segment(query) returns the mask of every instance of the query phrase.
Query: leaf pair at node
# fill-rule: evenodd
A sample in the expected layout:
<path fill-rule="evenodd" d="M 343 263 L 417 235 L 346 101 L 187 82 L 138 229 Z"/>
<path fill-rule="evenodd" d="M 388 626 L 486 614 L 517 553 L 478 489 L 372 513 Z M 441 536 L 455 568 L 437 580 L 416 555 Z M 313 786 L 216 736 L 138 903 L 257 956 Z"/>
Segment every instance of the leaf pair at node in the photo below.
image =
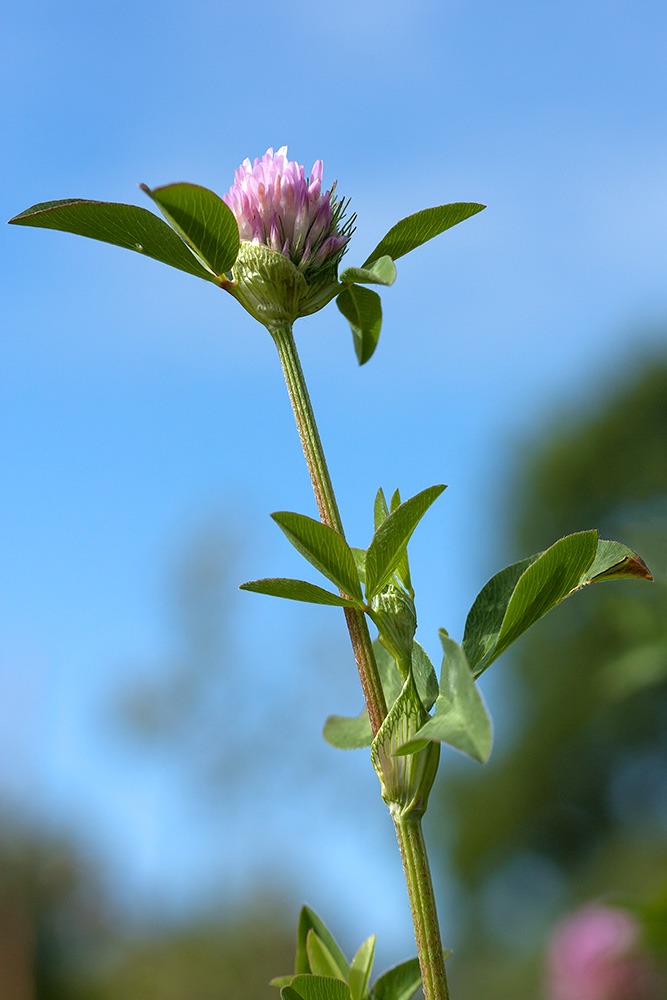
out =
<path fill-rule="evenodd" d="M 373 985 L 369 986 L 375 947 L 375 934 L 368 938 L 359 948 L 351 963 L 347 962 L 341 949 L 321 919 L 309 907 L 304 906 L 300 913 L 297 932 L 297 948 L 294 974 L 275 978 L 270 984 L 280 988 L 282 1000 L 410 1000 L 422 984 L 418 959 L 414 958 L 391 969 L 378 978 Z"/>
<path fill-rule="evenodd" d="M 346 541 L 335 529 L 307 516 L 290 512 L 273 513 L 272 517 L 295 548 L 320 572 L 339 588 L 342 594 L 338 595 L 306 581 L 281 578 L 272 578 L 253 581 L 241 585 L 241 589 L 310 603 L 351 607 L 370 612 L 370 603 L 395 575 L 402 574 L 411 589 L 407 567 L 407 545 L 417 525 L 430 506 L 446 487 L 441 485 L 431 487 L 402 503 L 396 492 L 397 503 L 378 525 L 368 550 L 351 549 Z M 361 591 L 364 583 L 365 596 Z"/>
<path fill-rule="evenodd" d="M 382 325 L 382 310 L 380 296 L 364 285 L 371 284 L 390 286 L 396 278 L 395 260 L 460 222 L 480 212 L 485 206 L 472 203 L 455 203 L 422 210 L 402 220 L 393 226 L 368 257 L 360 268 L 347 268 L 339 277 L 340 283 L 345 286 L 336 299 L 338 307 L 350 324 L 355 349 L 360 366 L 368 361 L 376 349 Z"/>
<path fill-rule="evenodd" d="M 176 183 L 151 190 L 145 185 L 140 185 L 162 212 L 169 225 L 148 210 L 137 206 L 80 199 L 70 199 L 37 204 L 10 220 L 12 224 L 65 231 L 127 248 L 219 285 L 223 284 L 237 258 L 240 244 L 238 228 L 234 215 L 222 199 L 209 189 L 189 183 Z"/>
<path fill-rule="evenodd" d="M 489 580 L 475 600 L 466 620 L 462 645 L 474 675 L 478 676 L 528 628 L 564 599 L 591 583 L 627 578 L 652 580 L 652 575 L 641 557 L 622 543 L 599 539 L 597 529 L 566 535 L 544 551 L 507 567 Z"/>
<path fill-rule="evenodd" d="M 208 188 L 189 183 L 177 183 L 152 189 L 143 184 L 139 186 L 159 208 L 168 224 L 151 212 L 138 206 L 81 199 L 67 199 L 36 204 L 10 220 L 11 224 L 64 231 L 120 246 L 153 258 L 173 267 L 232 290 L 231 271 L 239 256 L 240 242 L 238 226 L 233 213 L 224 200 Z M 359 364 L 367 362 L 377 346 L 382 320 L 381 302 L 378 294 L 364 286 L 371 284 L 390 286 L 396 278 L 395 260 L 440 233 L 482 210 L 482 205 L 461 203 L 426 209 L 402 220 L 390 229 L 361 267 L 344 269 L 336 286 L 335 276 L 330 298 L 337 292 L 338 307 L 350 324 Z"/>

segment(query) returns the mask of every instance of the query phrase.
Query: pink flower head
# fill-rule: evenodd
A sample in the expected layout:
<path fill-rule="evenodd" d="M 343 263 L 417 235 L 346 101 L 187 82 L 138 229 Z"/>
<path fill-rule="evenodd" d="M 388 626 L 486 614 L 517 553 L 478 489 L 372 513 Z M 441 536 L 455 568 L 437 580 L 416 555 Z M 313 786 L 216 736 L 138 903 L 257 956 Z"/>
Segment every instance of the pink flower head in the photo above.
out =
<path fill-rule="evenodd" d="M 276 154 L 271 147 L 261 159 L 256 158 L 253 165 L 247 157 L 236 171 L 234 183 L 223 199 L 236 217 L 241 241 L 259 243 L 279 252 L 304 272 L 308 264 L 330 263 L 337 265 L 350 238 L 354 218 L 340 228 L 342 217 L 347 206 L 333 196 L 334 188 L 322 193 L 323 161 L 315 161 L 310 178 L 306 178 L 303 166 L 287 159 L 287 146 L 282 146 Z"/>
<path fill-rule="evenodd" d="M 655 983 L 651 961 L 638 955 L 639 926 L 631 915 L 621 910 L 601 905 L 593 905 L 579 911 L 559 925 L 554 932 L 548 952 L 548 1000 L 649 1000 L 658 995 L 652 990 Z"/>

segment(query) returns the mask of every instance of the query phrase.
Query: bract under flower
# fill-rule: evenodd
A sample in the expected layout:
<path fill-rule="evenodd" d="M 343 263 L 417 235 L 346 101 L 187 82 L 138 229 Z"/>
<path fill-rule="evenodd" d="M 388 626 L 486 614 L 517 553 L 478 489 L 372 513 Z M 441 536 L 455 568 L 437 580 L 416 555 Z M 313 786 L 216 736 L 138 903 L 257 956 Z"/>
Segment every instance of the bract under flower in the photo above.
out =
<path fill-rule="evenodd" d="M 275 154 L 271 147 L 261 159 L 245 160 L 235 173 L 235 182 L 223 199 L 236 217 L 242 247 L 232 273 L 235 281 L 229 289 L 254 316 L 267 325 L 280 320 L 289 322 L 322 308 L 337 291 L 337 268 L 353 230 L 354 216 L 343 224 L 343 217 L 347 204 L 334 196 L 335 184 L 329 191 L 322 192 L 323 163 L 320 159 L 314 164 L 310 177 L 306 178 L 303 166 L 287 159 L 287 147 L 283 146 Z M 284 265 L 286 260 L 297 271 L 293 275 Z M 277 253 L 284 259 L 282 264 L 273 257 Z"/>

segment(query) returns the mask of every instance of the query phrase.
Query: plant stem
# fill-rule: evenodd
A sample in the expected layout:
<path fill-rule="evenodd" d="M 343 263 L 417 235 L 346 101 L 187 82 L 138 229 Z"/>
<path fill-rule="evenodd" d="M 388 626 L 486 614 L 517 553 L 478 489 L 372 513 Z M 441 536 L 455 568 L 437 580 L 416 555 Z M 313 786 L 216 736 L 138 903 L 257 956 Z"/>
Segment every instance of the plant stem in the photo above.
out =
<path fill-rule="evenodd" d="M 277 348 L 313 488 L 320 517 L 323 523 L 333 528 L 344 538 L 344 531 L 305 380 L 290 325 L 274 325 L 270 330 Z M 352 608 L 345 608 L 345 616 L 373 732 L 375 736 L 387 713 L 386 702 L 381 684 L 366 620 L 364 613 Z"/>
<path fill-rule="evenodd" d="M 449 1000 L 447 981 L 433 886 L 420 818 L 403 819 L 394 815 L 394 822 L 403 864 L 410 903 L 420 964 L 425 1000 Z"/>
<path fill-rule="evenodd" d="M 422 976 L 425 1000 L 449 1000 L 433 887 L 420 818 L 407 819 L 393 816 L 409 895 Z M 274 325 L 270 330 L 277 348 L 321 519 L 344 537 L 344 531 L 305 380 L 290 325 Z M 345 616 L 374 736 L 388 713 L 365 616 L 360 610 L 345 608 Z"/>

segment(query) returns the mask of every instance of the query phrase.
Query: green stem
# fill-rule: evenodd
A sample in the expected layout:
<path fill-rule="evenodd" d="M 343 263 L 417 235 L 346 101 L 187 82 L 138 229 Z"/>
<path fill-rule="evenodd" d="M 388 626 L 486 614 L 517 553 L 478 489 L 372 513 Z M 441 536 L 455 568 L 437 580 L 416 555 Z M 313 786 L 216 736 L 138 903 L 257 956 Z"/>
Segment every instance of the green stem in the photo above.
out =
<path fill-rule="evenodd" d="M 408 890 L 423 981 L 425 1000 L 449 1000 L 433 887 L 420 819 L 408 820 L 393 816 Z M 344 536 L 344 531 L 305 380 L 290 325 L 286 323 L 270 328 L 279 356 L 312 484 L 321 520 Z M 374 736 L 388 713 L 365 616 L 361 611 L 345 608 L 345 616 Z"/>
<path fill-rule="evenodd" d="M 318 509 L 322 522 L 333 528 L 344 538 L 343 527 L 307 388 L 290 324 L 274 325 L 270 330 L 277 348 L 313 488 Z M 388 713 L 364 612 L 346 607 L 345 616 L 374 736 Z"/>
<path fill-rule="evenodd" d="M 420 964 L 425 1000 L 449 1000 L 449 994 L 433 887 L 420 818 L 404 819 L 394 816 L 395 829 L 403 863 L 411 909 Z"/>

